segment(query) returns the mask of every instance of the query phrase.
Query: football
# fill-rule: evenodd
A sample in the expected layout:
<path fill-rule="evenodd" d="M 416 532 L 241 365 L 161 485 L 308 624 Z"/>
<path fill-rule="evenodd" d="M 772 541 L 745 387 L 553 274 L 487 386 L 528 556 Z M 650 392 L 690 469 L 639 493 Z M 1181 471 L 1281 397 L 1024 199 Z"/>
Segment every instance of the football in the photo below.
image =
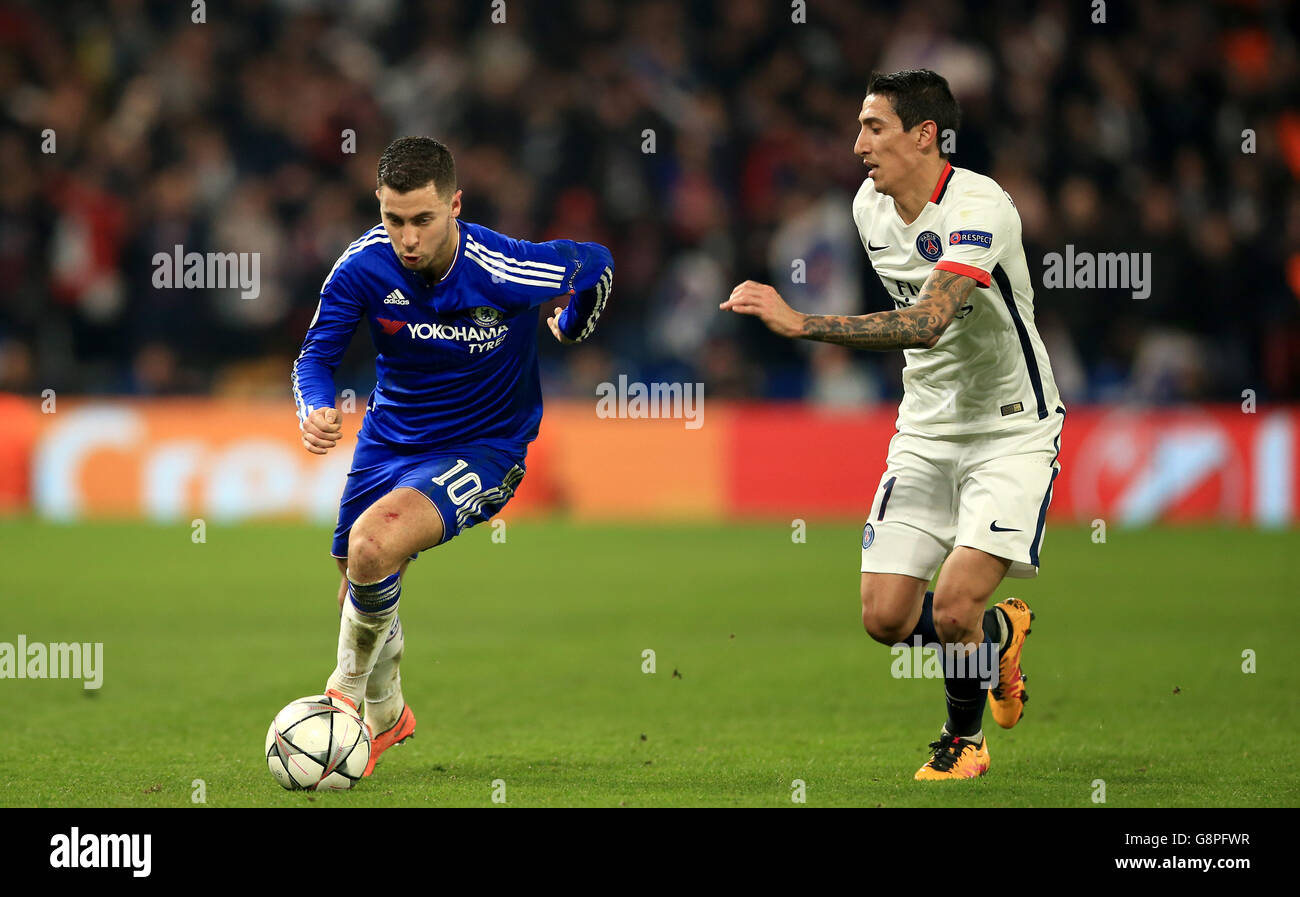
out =
<path fill-rule="evenodd" d="M 360 780 L 369 760 L 371 746 L 369 733 L 354 709 L 343 701 L 324 695 L 314 695 L 297 699 L 286 706 L 276 715 L 267 732 L 265 746 L 267 764 L 273 777 L 284 788 L 290 790 L 349 790 Z"/>

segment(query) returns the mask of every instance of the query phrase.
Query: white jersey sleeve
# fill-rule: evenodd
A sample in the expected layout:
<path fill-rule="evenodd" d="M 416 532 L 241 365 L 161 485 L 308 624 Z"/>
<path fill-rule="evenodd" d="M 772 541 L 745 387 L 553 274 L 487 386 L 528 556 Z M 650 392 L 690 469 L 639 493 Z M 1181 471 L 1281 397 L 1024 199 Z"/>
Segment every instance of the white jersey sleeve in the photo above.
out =
<path fill-rule="evenodd" d="M 944 205 L 940 236 L 943 243 L 943 257 L 935 264 L 934 268 L 973 277 L 983 288 L 990 285 L 992 273 L 1009 246 L 1020 247 L 1019 220 L 1006 194 L 992 182 L 975 184 L 974 189 L 955 191 Z"/>

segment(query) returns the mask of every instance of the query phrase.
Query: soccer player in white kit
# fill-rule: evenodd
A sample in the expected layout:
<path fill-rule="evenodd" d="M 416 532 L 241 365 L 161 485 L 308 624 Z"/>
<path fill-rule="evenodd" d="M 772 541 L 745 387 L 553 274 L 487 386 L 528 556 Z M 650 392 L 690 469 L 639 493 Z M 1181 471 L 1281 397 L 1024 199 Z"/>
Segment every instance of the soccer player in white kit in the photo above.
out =
<path fill-rule="evenodd" d="M 746 281 L 719 307 L 756 316 L 776 334 L 864 349 L 905 351 L 904 394 L 886 464 L 863 531 L 861 593 L 863 627 L 877 642 L 940 645 L 944 663 L 947 720 L 916 780 L 972 778 L 987 772 L 990 756 L 981 726 L 986 696 L 998 724 L 1008 729 L 1019 721 L 1027 696 L 1020 660 L 1033 613 L 1016 597 L 985 607 L 1004 577 L 1036 577 L 1065 416 L 1045 349 L 1034 325 L 1032 286 L 1021 240 L 1021 222 L 1012 200 L 993 179 L 949 164 L 942 145 L 960 126 L 960 109 L 945 79 L 930 70 L 872 75 L 859 116 L 860 131 L 854 148 L 868 174 L 853 203 L 853 215 L 872 265 L 895 304 L 895 309 L 861 316 L 806 316 L 789 307 L 772 286 Z M 926 587 L 942 563 L 933 592 Z"/>

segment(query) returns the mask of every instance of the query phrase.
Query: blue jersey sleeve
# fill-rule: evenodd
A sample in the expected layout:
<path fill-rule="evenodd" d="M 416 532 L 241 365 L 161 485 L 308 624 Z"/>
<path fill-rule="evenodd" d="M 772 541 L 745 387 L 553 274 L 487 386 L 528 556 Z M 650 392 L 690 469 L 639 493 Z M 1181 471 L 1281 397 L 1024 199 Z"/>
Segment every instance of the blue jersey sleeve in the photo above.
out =
<path fill-rule="evenodd" d="M 364 313 L 364 305 L 350 289 L 350 280 L 345 271 L 339 269 L 332 272 L 322 288 L 318 308 L 308 329 L 300 354 L 293 365 L 292 384 L 300 426 L 314 409 L 335 406 L 335 386 L 333 376 Z"/>
<path fill-rule="evenodd" d="M 572 297 L 561 318 L 562 331 L 570 338 L 580 339 L 592 333 L 612 286 L 613 260 L 610 251 L 601 244 L 561 240 L 537 243 L 514 239 L 490 232 L 479 231 L 480 239 L 469 233 L 466 239 L 466 257 L 490 276 L 497 298 L 508 306 L 505 310 L 514 313 L 539 306 L 555 298 Z"/>
<path fill-rule="evenodd" d="M 591 335 L 604 308 L 612 286 L 613 270 L 612 256 L 605 247 L 594 243 L 573 244 L 588 251 L 577 273 L 572 289 L 574 294 L 558 320 L 558 326 L 564 336 L 579 342 Z"/>

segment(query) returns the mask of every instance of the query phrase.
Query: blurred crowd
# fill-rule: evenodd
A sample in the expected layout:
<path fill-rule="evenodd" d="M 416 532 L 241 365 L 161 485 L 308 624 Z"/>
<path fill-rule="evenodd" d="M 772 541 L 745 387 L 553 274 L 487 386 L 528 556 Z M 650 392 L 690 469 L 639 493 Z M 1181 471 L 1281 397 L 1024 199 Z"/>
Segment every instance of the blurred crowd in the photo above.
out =
<path fill-rule="evenodd" d="M 349 243 L 378 221 L 374 179 L 378 153 L 397 135 L 434 135 L 455 152 L 467 219 L 524 239 L 600 240 L 617 258 L 615 292 L 594 341 L 572 350 L 541 341 L 547 395 L 593 395 L 594 383 L 617 378 L 703 381 L 710 397 L 802 398 L 845 407 L 899 396 L 902 353 L 861 353 L 776 339 L 751 320 L 716 310 L 739 280 L 768 281 L 801 311 L 855 314 L 892 307 L 868 264 L 849 210 L 864 173 L 852 150 L 869 72 L 931 67 L 947 77 L 965 112 L 952 163 L 995 177 L 1017 202 L 1036 291 L 1037 320 L 1066 402 L 1220 400 L 1300 398 L 1300 5 L 1260 0 L 1217 2 L 923 4 L 812 0 L 803 4 L 757 0 L 429 0 L 238 0 L 202 3 L 141 0 L 47 4 L 34 0 L 0 8 L 0 391 L 288 396 L 288 375 L 330 266 Z M 1077 251 L 1151 253 L 1150 296 L 1136 300 L 1129 289 L 1044 289 L 1043 256 L 1070 245 Z M 153 257 L 180 244 L 188 251 L 260 252 L 260 290 L 158 288 Z M 363 397 L 373 383 L 373 349 L 360 333 L 336 379 Z"/>

